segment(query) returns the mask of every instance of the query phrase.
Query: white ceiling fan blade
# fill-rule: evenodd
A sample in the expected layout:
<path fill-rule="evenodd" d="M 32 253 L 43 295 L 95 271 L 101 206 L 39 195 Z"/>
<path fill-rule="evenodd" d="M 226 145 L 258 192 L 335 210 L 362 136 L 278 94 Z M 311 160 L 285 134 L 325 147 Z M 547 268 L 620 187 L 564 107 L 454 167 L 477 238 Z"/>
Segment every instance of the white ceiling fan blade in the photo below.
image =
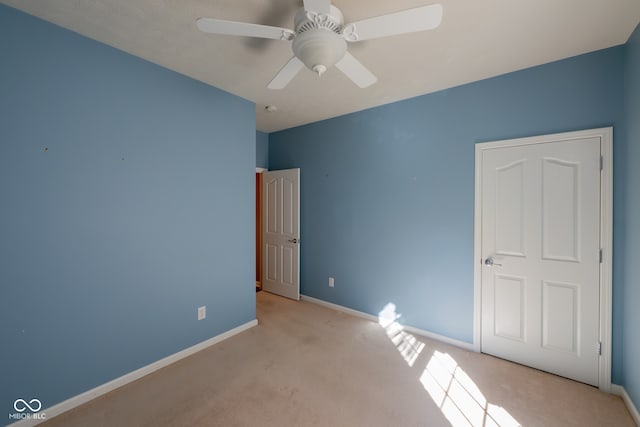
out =
<path fill-rule="evenodd" d="M 340 70 L 356 84 L 361 88 L 365 88 L 375 83 L 378 79 L 370 71 L 348 52 L 347 52 L 341 60 L 334 65 Z"/>
<path fill-rule="evenodd" d="M 270 89 L 283 89 L 297 74 L 304 66 L 303 62 L 294 56 L 284 66 L 276 75 L 269 84 L 268 87 Z"/>
<path fill-rule="evenodd" d="M 314 12 L 325 14 L 329 14 L 330 12 L 331 0 L 304 0 L 304 10 Z"/>
<path fill-rule="evenodd" d="M 295 36 L 294 32 L 288 29 L 276 27 L 247 23 L 209 18 L 197 18 L 196 23 L 199 30 L 208 33 L 241 36 L 255 37 L 280 40 L 291 40 Z"/>
<path fill-rule="evenodd" d="M 342 33 L 347 41 L 358 41 L 414 32 L 430 30 L 438 27 L 442 21 L 443 9 L 439 3 L 426 6 L 420 7 L 389 14 L 354 22 L 346 26 Z"/>

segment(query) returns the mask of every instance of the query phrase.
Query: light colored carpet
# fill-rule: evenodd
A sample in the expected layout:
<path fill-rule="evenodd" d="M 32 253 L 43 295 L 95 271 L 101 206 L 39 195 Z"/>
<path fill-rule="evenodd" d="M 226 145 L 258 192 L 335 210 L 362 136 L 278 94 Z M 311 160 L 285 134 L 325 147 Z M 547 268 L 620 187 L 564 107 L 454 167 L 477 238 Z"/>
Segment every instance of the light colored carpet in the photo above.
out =
<path fill-rule="evenodd" d="M 256 294 L 258 326 L 48 421 L 45 426 L 409 426 L 635 426 L 620 397 L 603 393 L 592 387 L 489 356 L 474 353 L 401 331 L 393 324 L 384 326 L 303 301 L 296 302 L 263 292 Z"/>

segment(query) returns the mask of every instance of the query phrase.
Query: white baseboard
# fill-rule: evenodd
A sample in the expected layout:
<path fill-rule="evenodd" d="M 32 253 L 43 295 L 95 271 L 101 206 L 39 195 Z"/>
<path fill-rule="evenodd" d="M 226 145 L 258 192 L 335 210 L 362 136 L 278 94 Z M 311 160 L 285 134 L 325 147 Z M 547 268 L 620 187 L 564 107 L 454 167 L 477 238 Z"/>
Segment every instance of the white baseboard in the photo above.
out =
<path fill-rule="evenodd" d="M 611 387 L 611 393 L 620 396 L 623 400 L 627 408 L 636 424 L 636 425 L 640 426 L 640 413 L 623 386 L 612 384 Z"/>
<path fill-rule="evenodd" d="M 471 351 L 475 351 L 473 344 L 454 339 L 438 334 L 407 325 L 402 325 L 405 331 L 458 347 Z M 339 305 L 304 295 L 300 295 L 302 299 L 310 302 L 316 304 L 323 306 L 358 317 L 366 319 L 378 323 L 378 317 L 373 315 Z"/>
<path fill-rule="evenodd" d="M 318 299 L 305 295 L 301 295 L 301 299 L 308 301 L 312 303 L 326 307 L 345 313 L 371 321 L 378 322 L 378 317 L 356 310 L 322 300 Z"/>
<path fill-rule="evenodd" d="M 257 325 L 258 321 L 255 319 L 237 327 L 204 341 L 166 357 L 92 389 L 68 399 L 51 407 L 43 409 L 37 413 L 47 419 L 24 419 L 11 424 L 11 427 L 21 427 L 34 426 L 79 406 L 87 402 L 125 385 L 187 357 L 195 353 L 229 338 Z"/>

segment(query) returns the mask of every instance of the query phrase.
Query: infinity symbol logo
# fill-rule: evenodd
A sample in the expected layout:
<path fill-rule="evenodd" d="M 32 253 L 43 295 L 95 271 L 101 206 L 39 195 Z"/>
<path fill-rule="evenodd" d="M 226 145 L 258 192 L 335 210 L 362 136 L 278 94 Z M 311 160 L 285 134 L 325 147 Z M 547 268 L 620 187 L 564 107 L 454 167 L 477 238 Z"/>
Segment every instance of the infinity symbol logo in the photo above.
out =
<path fill-rule="evenodd" d="M 37 412 L 41 410 L 42 405 L 40 399 L 31 399 L 28 403 L 23 399 L 20 398 L 15 401 L 13 406 L 16 411 L 20 412 L 24 412 L 28 408 L 32 412 Z"/>

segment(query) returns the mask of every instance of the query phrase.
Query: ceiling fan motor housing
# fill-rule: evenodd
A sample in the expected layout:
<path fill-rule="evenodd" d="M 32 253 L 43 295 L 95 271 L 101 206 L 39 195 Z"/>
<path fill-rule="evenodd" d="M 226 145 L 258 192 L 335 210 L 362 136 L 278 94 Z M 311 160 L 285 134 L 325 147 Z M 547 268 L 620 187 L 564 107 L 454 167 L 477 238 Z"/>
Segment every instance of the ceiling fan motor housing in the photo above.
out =
<path fill-rule="evenodd" d="M 344 24 L 342 12 L 332 5 L 329 14 L 321 14 L 301 9 L 295 16 L 295 29 L 297 34 L 292 43 L 293 54 L 304 63 L 306 67 L 320 75 L 344 57 L 347 50 L 347 44 L 341 33 Z"/>

